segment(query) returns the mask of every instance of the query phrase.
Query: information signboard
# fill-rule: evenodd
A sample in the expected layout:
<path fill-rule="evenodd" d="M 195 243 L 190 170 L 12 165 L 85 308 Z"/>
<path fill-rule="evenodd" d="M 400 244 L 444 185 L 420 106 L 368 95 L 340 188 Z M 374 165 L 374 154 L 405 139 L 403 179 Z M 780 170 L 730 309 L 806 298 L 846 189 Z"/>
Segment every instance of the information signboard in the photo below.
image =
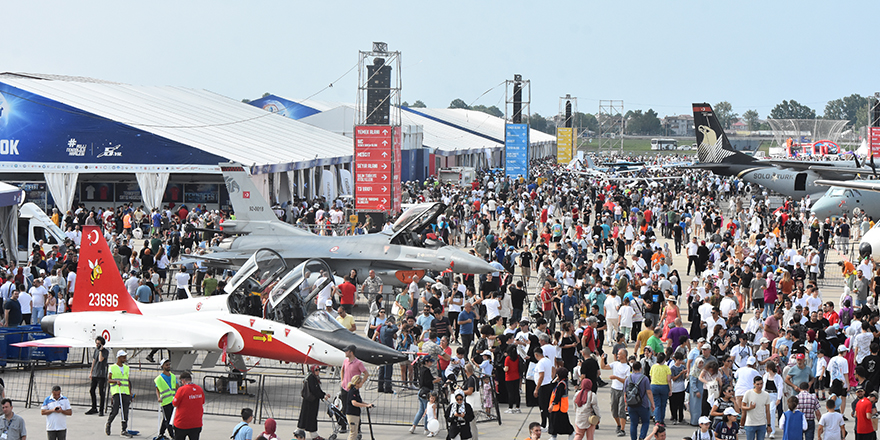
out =
<path fill-rule="evenodd" d="M 570 163 L 573 157 L 573 129 L 569 127 L 557 127 L 556 144 L 557 142 L 557 164 L 566 164 Z"/>
<path fill-rule="evenodd" d="M 528 162 L 529 156 L 528 152 L 529 146 L 529 128 L 527 124 L 507 124 L 505 130 L 505 175 L 514 177 L 521 176 L 528 179 Z"/>
<path fill-rule="evenodd" d="M 374 211 L 389 211 L 393 205 L 392 188 L 394 172 L 394 151 L 392 131 L 392 126 L 387 126 L 373 125 L 369 126 L 356 126 L 354 139 L 355 161 L 355 205 L 357 210 Z"/>
<path fill-rule="evenodd" d="M 870 144 L 871 152 L 876 158 L 880 158 L 880 127 L 870 127 L 870 138 L 869 140 Z"/>

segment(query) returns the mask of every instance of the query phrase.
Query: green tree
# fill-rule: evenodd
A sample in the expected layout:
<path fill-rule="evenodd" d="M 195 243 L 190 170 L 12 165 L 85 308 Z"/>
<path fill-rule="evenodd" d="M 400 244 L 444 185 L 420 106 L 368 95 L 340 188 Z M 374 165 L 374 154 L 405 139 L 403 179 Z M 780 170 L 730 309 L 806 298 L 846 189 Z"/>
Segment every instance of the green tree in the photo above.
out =
<path fill-rule="evenodd" d="M 409 103 L 407 101 L 403 101 L 401 104 L 401 107 L 410 107 Z"/>
<path fill-rule="evenodd" d="M 807 106 L 801 104 L 793 100 L 789 101 L 785 100 L 781 103 L 776 105 L 771 111 L 769 117 L 775 119 L 816 119 L 816 111 Z"/>
<path fill-rule="evenodd" d="M 730 124 L 735 121 L 738 117 L 737 113 L 733 112 L 732 107 L 730 103 L 726 101 L 722 101 L 714 105 L 713 109 L 718 120 L 722 127 L 726 129 L 730 129 Z"/>
<path fill-rule="evenodd" d="M 662 133 L 662 126 L 659 118 L 656 112 L 651 109 L 643 113 L 642 110 L 631 110 L 627 112 L 624 118 L 626 122 L 625 131 L 627 134 L 638 135 L 654 135 Z"/>
<path fill-rule="evenodd" d="M 243 103 L 250 103 L 251 100 L 246 98 L 245 98 L 240 101 Z"/>
<path fill-rule="evenodd" d="M 748 110 L 742 114 L 742 118 L 747 123 L 748 130 L 752 131 L 757 129 L 759 122 L 758 123 L 759 115 L 756 110 Z"/>
<path fill-rule="evenodd" d="M 267 92 L 265 92 L 262 96 L 262 98 L 265 98 L 271 95 L 271 93 Z"/>
<path fill-rule="evenodd" d="M 450 104 L 448 108 L 453 109 L 470 109 L 470 105 L 469 107 L 462 99 L 456 98 Z"/>
<path fill-rule="evenodd" d="M 427 107 L 424 102 L 420 100 L 416 100 L 410 107 L 415 108 L 425 108 Z"/>
<path fill-rule="evenodd" d="M 867 97 L 863 97 L 858 94 L 852 94 L 850 96 L 830 101 L 826 105 L 823 117 L 826 119 L 833 119 L 840 120 L 844 119 L 849 120 L 851 124 L 858 128 L 858 113 L 860 109 L 866 109 L 870 107 L 871 103 L 871 99 Z"/>
<path fill-rule="evenodd" d="M 587 129 L 595 132 L 598 131 L 598 121 L 594 115 L 587 113 L 577 112 L 574 116 L 575 121 L 575 125 L 583 129 Z"/>
<path fill-rule="evenodd" d="M 470 108 L 473 110 L 483 112 L 491 115 L 497 117 L 503 117 L 504 113 L 496 106 L 487 107 L 484 105 L 476 105 Z"/>
<path fill-rule="evenodd" d="M 537 113 L 534 113 L 527 117 L 526 118 L 524 114 L 524 119 L 532 129 L 547 133 L 551 133 L 551 128 L 555 134 L 555 127 L 550 127 L 546 118 Z"/>

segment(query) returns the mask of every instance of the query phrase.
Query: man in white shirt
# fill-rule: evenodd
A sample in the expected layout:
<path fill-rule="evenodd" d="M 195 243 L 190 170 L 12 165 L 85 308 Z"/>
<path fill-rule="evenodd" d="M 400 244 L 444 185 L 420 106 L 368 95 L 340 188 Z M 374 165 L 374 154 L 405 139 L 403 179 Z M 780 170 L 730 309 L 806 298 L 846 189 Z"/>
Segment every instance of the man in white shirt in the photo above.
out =
<path fill-rule="evenodd" d="M 493 292 L 490 298 L 483 300 L 482 304 L 486 307 L 486 316 L 488 322 L 501 314 L 501 304 L 497 297 L 499 293 L 497 292 Z"/>
<path fill-rule="evenodd" d="M 609 333 L 609 341 L 616 341 L 616 336 L 619 330 L 619 318 L 618 309 L 622 303 L 618 297 L 616 289 L 611 289 L 608 296 L 605 301 L 603 306 L 607 324 L 609 325 L 610 332 Z"/>
<path fill-rule="evenodd" d="M 553 386 L 552 381 L 555 375 L 555 364 L 552 359 L 544 355 L 542 348 L 538 348 L 533 352 L 538 361 L 535 369 L 534 380 L 536 387 L 533 396 L 537 397 L 542 419 L 542 426 L 547 426 L 549 415 L 549 407 L 551 394 L 553 390 Z"/>
<path fill-rule="evenodd" d="M 721 317 L 725 319 L 729 319 L 732 313 L 736 313 L 737 309 L 737 304 L 734 298 L 732 290 L 728 289 L 725 295 L 722 299 L 719 306 Z"/>
<path fill-rule="evenodd" d="M 126 289 L 130 295 L 134 298 L 137 290 L 139 286 L 139 279 L 136 275 L 137 271 L 132 270 L 129 276 L 124 283 L 126 288 Z"/>
<path fill-rule="evenodd" d="M 743 397 L 750 389 L 754 388 L 754 377 L 761 377 L 761 375 L 755 368 L 757 361 L 755 357 L 751 356 L 747 358 L 745 366 L 739 368 L 734 374 L 736 379 L 734 393 L 738 407 L 742 402 Z"/>
<path fill-rule="evenodd" d="M 52 389 L 52 395 L 46 397 L 41 407 L 41 414 L 47 417 L 46 431 L 50 439 L 56 438 L 61 439 L 66 438 L 66 429 L 67 431 L 66 417 L 71 416 L 72 412 L 71 404 L 67 398 L 61 394 L 61 386 L 55 385 Z M 6 437 L 5 431 L 2 438 Z"/>
<path fill-rule="evenodd" d="M 609 365 L 605 361 L 605 356 L 600 357 L 600 368 L 604 370 L 611 370 L 611 403 L 612 415 L 617 425 L 616 433 L 618 436 L 625 435 L 625 427 L 627 417 L 624 388 L 624 382 L 631 372 L 631 368 L 627 362 L 628 353 L 626 349 L 619 349 L 617 353 L 616 360 Z"/>
<path fill-rule="evenodd" d="M 190 297 L 188 292 L 188 288 L 191 277 L 186 268 L 182 267 L 181 271 L 176 274 L 175 276 L 177 291 L 177 295 L 178 299 L 186 299 Z"/>
<path fill-rule="evenodd" d="M 47 289 L 44 287 L 42 278 L 35 278 L 33 287 L 29 291 L 29 293 L 32 298 L 32 323 L 39 324 L 46 311 L 45 307 L 47 298 L 49 294 Z"/>

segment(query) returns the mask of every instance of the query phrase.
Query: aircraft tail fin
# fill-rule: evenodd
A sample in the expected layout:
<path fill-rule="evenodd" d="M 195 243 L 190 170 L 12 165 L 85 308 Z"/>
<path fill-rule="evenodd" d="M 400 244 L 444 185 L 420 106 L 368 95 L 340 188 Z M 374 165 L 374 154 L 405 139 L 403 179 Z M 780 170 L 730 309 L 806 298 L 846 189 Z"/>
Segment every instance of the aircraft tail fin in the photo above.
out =
<path fill-rule="evenodd" d="M 127 291 L 108 245 L 99 227 L 95 226 L 83 226 L 74 298 L 71 307 L 72 311 L 78 312 L 89 311 L 123 311 L 134 314 L 141 314 L 138 305 Z"/>
<path fill-rule="evenodd" d="M 737 151 L 733 148 L 710 105 L 706 103 L 694 103 L 693 107 L 695 134 L 698 147 L 698 156 L 700 163 L 720 163 L 743 164 L 755 162 L 757 160 L 752 157 Z"/>
<path fill-rule="evenodd" d="M 281 222 L 272 210 L 269 204 L 258 191 L 246 169 L 239 163 L 225 163 L 220 165 L 233 209 L 237 221 L 245 222 L 252 221 Z"/>

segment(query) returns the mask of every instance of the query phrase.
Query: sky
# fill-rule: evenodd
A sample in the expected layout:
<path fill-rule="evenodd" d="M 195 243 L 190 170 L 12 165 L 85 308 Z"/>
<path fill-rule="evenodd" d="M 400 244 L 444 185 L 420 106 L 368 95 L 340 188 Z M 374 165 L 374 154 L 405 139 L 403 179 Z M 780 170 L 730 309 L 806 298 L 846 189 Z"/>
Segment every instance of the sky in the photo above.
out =
<path fill-rule="evenodd" d="M 0 28 L 0 71 L 73 75 L 141 85 L 168 85 L 205 89 L 237 100 L 258 98 L 266 91 L 292 100 L 312 96 L 317 100 L 344 102 L 356 101 L 358 50 L 369 50 L 373 41 L 386 41 L 390 50 L 401 51 L 402 101 L 422 100 L 429 107 L 446 107 L 457 97 L 469 104 L 504 107 L 504 81 L 519 73 L 531 84 L 531 111 L 549 117 L 559 112 L 559 97 L 572 94 L 580 112 L 597 113 L 600 100 L 623 100 L 625 110 L 652 108 L 661 115 L 691 114 L 691 103 L 729 101 L 738 114 L 754 108 L 763 119 L 782 100 L 795 100 L 823 113 L 827 101 L 857 93 L 866 96 L 880 90 L 877 75 L 880 60 L 872 46 L 880 1 L 762 1 L 712 2 L 688 0 L 670 1 L 442 1 L 155 1 L 145 2 L 93 1 L 0 1 L 4 24 Z"/>

